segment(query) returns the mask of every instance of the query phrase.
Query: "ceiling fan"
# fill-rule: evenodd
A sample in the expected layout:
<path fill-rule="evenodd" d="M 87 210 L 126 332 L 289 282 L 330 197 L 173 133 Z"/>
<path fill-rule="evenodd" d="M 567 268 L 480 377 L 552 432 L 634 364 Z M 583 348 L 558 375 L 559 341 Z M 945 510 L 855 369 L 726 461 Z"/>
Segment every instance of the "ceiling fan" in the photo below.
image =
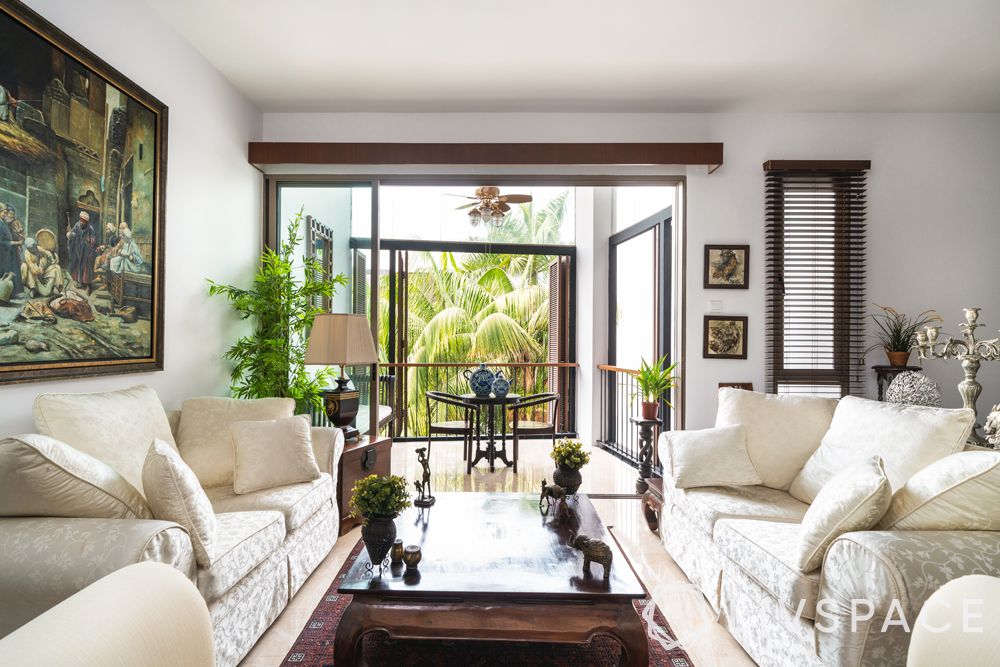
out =
<path fill-rule="evenodd" d="M 457 207 L 457 209 L 469 209 L 469 218 L 472 225 L 477 227 L 480 222 L 489 222 L 498 227 L 503 223 L 504 216 L 510 209 L 509 204 L 531 203 L 532 195 L 522 194 L 501 195 L 498 186 L 482 186 L 475 189 L 475 196 L 453 195 L 475 200 L 470 203 Z"/>

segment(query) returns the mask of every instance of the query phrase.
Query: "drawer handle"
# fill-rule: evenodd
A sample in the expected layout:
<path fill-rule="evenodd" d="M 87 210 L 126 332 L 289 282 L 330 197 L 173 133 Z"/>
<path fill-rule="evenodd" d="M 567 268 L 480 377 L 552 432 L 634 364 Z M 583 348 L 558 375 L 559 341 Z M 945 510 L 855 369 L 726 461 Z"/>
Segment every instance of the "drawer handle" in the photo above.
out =
<path fill-rule="evenodd" d="M 376 448 L 372 447 L 365 450 L 362 456 L 361 465 L 364 470 L 370 470 L 375 467 L 377 459 L 377 452 Z"/>

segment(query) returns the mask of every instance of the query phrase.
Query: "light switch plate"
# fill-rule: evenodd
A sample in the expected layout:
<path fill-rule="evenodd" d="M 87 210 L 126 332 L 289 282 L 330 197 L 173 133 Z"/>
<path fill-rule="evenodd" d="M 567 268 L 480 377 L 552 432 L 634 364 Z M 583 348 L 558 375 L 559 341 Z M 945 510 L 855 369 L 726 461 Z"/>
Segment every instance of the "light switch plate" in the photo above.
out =
<path fill-rule="evenodd" d="M 713 314 L 717 314 L 722 313 L 723 309 L 723 300 L 709 300 L 708 307 L 709 313 Z"/>

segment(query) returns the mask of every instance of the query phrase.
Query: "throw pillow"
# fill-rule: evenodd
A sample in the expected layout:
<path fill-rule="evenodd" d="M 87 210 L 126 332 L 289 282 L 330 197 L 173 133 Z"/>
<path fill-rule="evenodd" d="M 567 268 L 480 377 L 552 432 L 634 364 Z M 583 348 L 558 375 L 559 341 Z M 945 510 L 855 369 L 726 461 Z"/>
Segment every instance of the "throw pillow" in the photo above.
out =
<path fill-rule="evenodd" d="M 699 430 L 666 432 L 666 436 L 670 450 L 671 475 L 677 489 L 708 486 L 740 486 L 759 485 L 761 480 L 747 452 L 746 432 L 743 426 L 731 426 Z"/>
<path fill-rule="evenodd" d="M 974 422 L 973 411 L 965 409 L 954 410 L 922 406 L 886 403 L 849 396 L 840 400 L 829 429 L 816 452 L 811 456 L 789 489 L 790 494 L 802 502 L 811 503 L 827 481 L 846 467 L 877 455 L 883 459 L 887 475 L 894 490 L 900 488 L 913 474 L 939 459 L 962 450 Z"/>
<path fill-rule="evenodd" d="M 820 567 L 827 549 L 836 538 L 845 533 L 870 529 L 876 525 L 889 506 L 892 497 L 891 486 L 880 457 L 872 457 L 860 463 L 844 469 L 825 484 L 802 519 L 799 540 L 796 551 L 797 566 L 803 572 L 810 572 Z"/>
<path fill-rule="evenodd" d="M 149 443 L 156 437 L 173 446 L 174 441 L 165 412 L 155 391 L 148 386 L 137 386 L 127 389 L 97 393 L 67 394 L 42 394 L 35 399 L 33 411 L 36 427 L 39 433 L 52 437 L 109 465 L 124 477 L 138 491 L 142 492 L 142 469 Z"/>
<path fill-rule="evenodd" d="M 143 477 L 148 500 L 155 518 L 175 522 L 187 530 L 190 536 L 197 564 L 204 569 L 212 566 L 212 546 L 216 531 L 216 518 L 211 504 L 194 473 L 175 450 L 164 442 L 157 439 L 150 445 L 143 469 Z"/>
<path fill-rule="evenodd" d="M 235 458 L 234 493 L 240 494 L 319 479 L 320 473 L 312 448 L 310 423 L 307 416 L 301 415 L 283 419 L 264 421 L 244 421 L 232 423 L 230 429 Z"/>
<path fill-rule="evenodd" d="M 0 443 L 0 516 L 11 517 L 35 516 L 50 517 L 128 519 L 151 519 L 153 515 L 141 494 L 110 466 L 53 438 L 37 434 L 28 434 L 5 438 Z"/>
<path fill-rule="evenodd" d="M 745 428 L 748 454 L 764 486 L 786 491 L 807 460 L 818 447 L 831 422 L 838 402 L 834 399 L 788 395 L 767 394 L 730 388 L 719 389 L 719 405 L 715 427 L 741 425 Z"/>
<path fill-rule="evenodd" d="M 235 460 L 229 426 L 234 422 L 252 420 L 272 420 L 293 416 L 295 404 L 292 398 L 271 398 L 246 400 L 212 397 L 204 397 L 186 400 L 182 406 L 177 440 L 180 453 L 205 487 L 233 484 Z"/>
<path fill-rule="evenodd" d="M 1000 452 L 971 451 L 953 454 L 935 462 L 913 475 L 895 495 L 887 513 L 880 523 L 881 530 L 977 530 L 996 531 L 1000 529 Z"/>

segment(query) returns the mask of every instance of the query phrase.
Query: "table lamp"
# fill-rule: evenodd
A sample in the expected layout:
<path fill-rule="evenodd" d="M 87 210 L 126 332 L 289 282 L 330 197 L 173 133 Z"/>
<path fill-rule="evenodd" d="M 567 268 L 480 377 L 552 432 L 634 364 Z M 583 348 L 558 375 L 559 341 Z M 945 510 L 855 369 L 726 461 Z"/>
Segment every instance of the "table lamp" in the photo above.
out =
<path fill-rule="evenodd" d="M 323 395 L 325 413 L 332 424 L 342 429 L 346 440 L 354 440 L 360 436 L 358 429 L 351 425 L 358 412 L 360 401 L 360 392 L 356 389 L 349 389 L 350 380 L 343 370 L 345 366 L 377 364 L 378 358 L 368 319 L 362 314 L 325 313 L 316 316 L 310 334 L 304 361 L 305 365 L 340 365 L 340 374 L 336 381 L 338 387 L 325 389 Z"/>

